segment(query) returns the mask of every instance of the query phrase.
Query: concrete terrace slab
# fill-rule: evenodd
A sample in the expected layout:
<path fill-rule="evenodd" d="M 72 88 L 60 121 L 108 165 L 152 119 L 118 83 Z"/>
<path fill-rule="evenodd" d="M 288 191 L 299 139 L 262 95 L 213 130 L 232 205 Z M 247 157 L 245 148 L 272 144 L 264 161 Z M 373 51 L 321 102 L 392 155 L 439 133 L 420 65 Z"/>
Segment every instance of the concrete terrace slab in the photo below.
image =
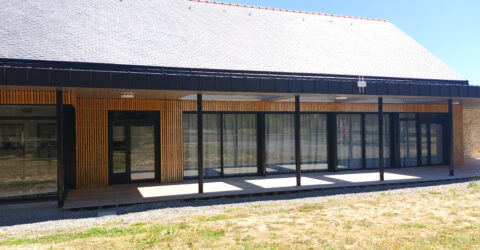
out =
<path fill-rule="evenodd" d="M 333 189 L 338 188 L 417 183 L 463 179 L 472 179 L 480 177 L 480 160 L 474 159 L 466 159 L 464 166 L 456 167 L 454 176 L 448 176 L 448 167 L 444 166 L 426 167 L 417 167 L 385 170 L 385 181 L 379 181 L 379 174 L 377 169 L 338 172 L 334 173 L 330 172 L 302 173 L 302 186 L 297 188 L 295 173 L 289 174 L 277 174 L 264 177 L 258 176 L 206 179 L 204 185 L 204 193 L 199 194 L 197 180 L 189 180 L 176 184 L 167 184 L 149 183 L 114 185 L 104 188 L 71 190 L 68 194 L 63 207 L 65 209 L 75 209 L 100 207 L 177 200 L 200 199 L 236 196 L 270 194 L 286 192 L 296 192 L 312 190 Z"/>

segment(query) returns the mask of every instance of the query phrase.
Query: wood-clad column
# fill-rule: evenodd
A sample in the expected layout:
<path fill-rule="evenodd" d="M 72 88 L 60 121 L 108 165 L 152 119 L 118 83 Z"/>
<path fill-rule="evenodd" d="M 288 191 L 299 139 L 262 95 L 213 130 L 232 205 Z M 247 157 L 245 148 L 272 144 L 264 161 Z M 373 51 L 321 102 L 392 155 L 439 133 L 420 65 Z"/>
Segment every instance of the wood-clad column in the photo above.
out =
<path fill-rule="evenodd" d="M 198 166 L 198 187 L 199 193 L 203 193 L 203 127 L 202 106 L 202 94 L 197 94 L 197 131 L 198 155 L 197 159 L 199 160 L 197 162 Z"/>
<path fill-rule="evenodd" d="M 297 186 L 301 186 L 301 153 L 300 132 L 300 100 L 299 95 L 295 96 L 295 111 L 294 124 L 294 128 L 295 134 L 294 132 L 295 142 L 295 153 L 296 173 L 296 184 Z"/>
<path fill-rule="evenodd" d="M 57 136 L 57 193 L 58 207 L 63 206 L 64 196 L 64 140 L 63 136 L 64 124 L 63 113 L 64 115 L 63 108 L 63 91 L 60 89 L 56 89 L 56 112 L 57 120 L 56 118 Z"/>
<path fill-rule="evenodd" d="M 449 175 L 452 176 L 454 175 L 454 143 L 453 124 L 453 104 L 452 99 L 449 99 L 448 102 L 448 127 L 447 125 L 448 131 L 448 140 L 449 168 Z"/>
<path fill-rule="evenodd" d="M 383 98 L 379 96 L 378 101 L 378 123 L 379 143 L 379 167 L 380 177 L 380 181 L 384 181 L 384 166 L 383 147 L 383 129 L 384 131 L 383 124 Z"/>

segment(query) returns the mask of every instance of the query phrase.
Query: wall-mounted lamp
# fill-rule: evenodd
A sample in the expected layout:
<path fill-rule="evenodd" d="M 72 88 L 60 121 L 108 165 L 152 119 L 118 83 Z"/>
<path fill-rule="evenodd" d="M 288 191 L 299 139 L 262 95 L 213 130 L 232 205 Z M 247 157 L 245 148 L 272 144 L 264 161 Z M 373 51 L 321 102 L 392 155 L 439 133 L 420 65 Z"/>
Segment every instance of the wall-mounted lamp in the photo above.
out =
<path fill-rule="evenodd" d="M 122 98 L 130 98 L 128 99 L 134 98 L 134 94 L 130 92 L 126 93 L 123 93 L 119 96 Z"/>

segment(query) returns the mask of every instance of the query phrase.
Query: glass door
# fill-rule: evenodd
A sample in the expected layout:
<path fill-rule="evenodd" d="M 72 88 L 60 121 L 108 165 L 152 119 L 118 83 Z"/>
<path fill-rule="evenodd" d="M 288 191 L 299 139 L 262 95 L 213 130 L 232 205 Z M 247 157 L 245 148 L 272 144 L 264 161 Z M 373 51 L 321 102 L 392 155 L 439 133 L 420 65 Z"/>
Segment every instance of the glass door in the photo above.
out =
<path fill-rule="evenodd" d="M 109 122 L 109 138 L 110 142 L 109 153 L 109 184 L 115 184 L 145 181 L 159 180 L 159 170 L 158 129 L 158 124 L 155 120 L 143 119 L 138 119 L 138 115 L 132 114 L 129 112 L 113 112 L 116 113 L 128 113 L 121 115 L 116 114 L 110 115 Z"/>
<path fill-rule="evenodd" d="M 421 122 L 421 145 L 422 165 L 440 165 L 445 163 L 445 157 L 444 153 L 445 149 L 444 141 L 444 128 L 445 126 L 443 121 L 436 119 L 423 119 Z"/>
<path fill-rule="evenodd" d="M 154 125 L 148 125 L 138 126 L 134 125 L 130 127 L 130 180 L 146 180 L 155 178 L 155 144 Z"/>

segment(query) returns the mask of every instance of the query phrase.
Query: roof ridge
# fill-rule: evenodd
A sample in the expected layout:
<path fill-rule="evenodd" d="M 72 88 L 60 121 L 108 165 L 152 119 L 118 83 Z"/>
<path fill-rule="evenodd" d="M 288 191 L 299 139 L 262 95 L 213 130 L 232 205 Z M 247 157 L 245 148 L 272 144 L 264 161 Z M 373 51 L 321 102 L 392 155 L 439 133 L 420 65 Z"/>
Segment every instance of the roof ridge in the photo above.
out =
<path fill-rule="evenodd" d="M 305 14 L 324 16 L 337 17 L 344 18 L 357 19 L 375 21 L 386 22 L 390 22 L 389 20 L 373 18 L 362 17 L 333 14 L 314 12 L 296 10 L 266 7 L 249 5 L 237 4 L 232 3 L 215 1 L 205 0 L 188 0 L 192 2 L 206 3 L 222 5 L 238 7 L 268 10 L 294 13 Z"/>

